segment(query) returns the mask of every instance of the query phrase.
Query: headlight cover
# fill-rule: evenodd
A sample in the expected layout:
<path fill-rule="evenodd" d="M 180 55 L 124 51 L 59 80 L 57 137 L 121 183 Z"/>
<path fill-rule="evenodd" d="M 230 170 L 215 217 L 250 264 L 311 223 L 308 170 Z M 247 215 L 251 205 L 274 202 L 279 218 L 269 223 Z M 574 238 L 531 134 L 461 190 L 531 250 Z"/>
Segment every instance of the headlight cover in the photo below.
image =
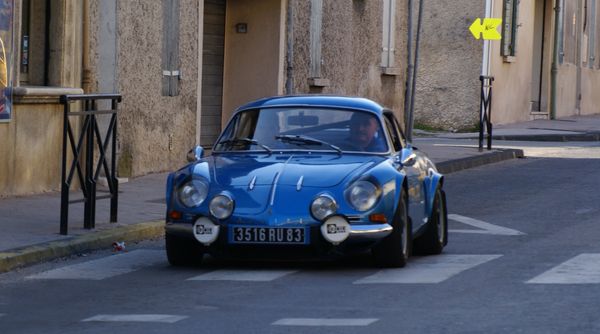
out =
<path fill-rule="evenodd" d="M 315 198 L 311 204 L 310 210 L 313 217 L 320 221 L 321 221 L 330 216 L 336 213 L 338 208 L 337 204 L 331 196 L 327 195 L 320 195 L 316 198 Z"/>
<path fill-rule="evenodd" d="M 211 214 L 216 218 L 222 220 L 228 218 L 232 214 L 234 207 L 234 201 L 228 196 L 224 194 L 221 194 L 214 197 L 211 201 L 209 205 L 209 209 Z"/>
<path fill-rule="evenodd" d="M 361 211 L 366 211 L 371 209 L 376 204 L 380 194 L 380 192 L 376 185 L 371 182 L 367 181 L 357 181 L 348 188 L 347 193 L 347 198 L 349 202 L 356 210 Z"/>
<path fill-rule="evenodd" d="M 181 203 L 187 207 L 196 207 L 202 204 L 205 200 L 208 194 L 209 185 L 207 180 L 203 179 L 194 179 L 187 182 L 182 186 L 178 189 L 177 194 L 178 198 Z"/>

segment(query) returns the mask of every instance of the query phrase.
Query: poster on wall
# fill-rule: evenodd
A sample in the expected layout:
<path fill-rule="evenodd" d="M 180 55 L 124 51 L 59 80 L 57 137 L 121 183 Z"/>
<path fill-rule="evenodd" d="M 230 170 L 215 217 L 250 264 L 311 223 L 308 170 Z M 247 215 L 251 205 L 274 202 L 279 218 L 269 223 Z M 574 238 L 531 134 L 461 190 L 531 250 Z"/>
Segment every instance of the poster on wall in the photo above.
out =
<path fill-rule="evenodd" d="M 13 65 L 12 56 L 13 50 L 12 46 L 13 36 L 13 26 L 14 0 L 0 0 L 0 122 L 5 122 L 11 120 L 12 102 L 12 69 Z"/>

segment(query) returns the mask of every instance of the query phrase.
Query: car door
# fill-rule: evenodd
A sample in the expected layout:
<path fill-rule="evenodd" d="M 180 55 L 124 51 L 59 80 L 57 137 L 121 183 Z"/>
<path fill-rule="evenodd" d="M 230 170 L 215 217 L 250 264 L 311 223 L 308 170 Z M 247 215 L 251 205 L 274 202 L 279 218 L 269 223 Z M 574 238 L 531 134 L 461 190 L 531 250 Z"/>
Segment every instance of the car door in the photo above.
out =
<path fill-rule="evenodd" d="M 409 201 L 409 214 L 412 220 L 412 225 L 413 231 L 417 231 L 426 223 L 427 217 L 425 213 L 425 196 L 424 181 L 427 174 L 427 162 L 422 153 L 407 142 L 395 118 L 391 112 L 385 112 L 385 117 L 386 129 L 389 134 L 393 144 L 395 152 L 395 160 L 399 162 L 397 165 L 398 170 L 403 169 L 407 177 Z"/>

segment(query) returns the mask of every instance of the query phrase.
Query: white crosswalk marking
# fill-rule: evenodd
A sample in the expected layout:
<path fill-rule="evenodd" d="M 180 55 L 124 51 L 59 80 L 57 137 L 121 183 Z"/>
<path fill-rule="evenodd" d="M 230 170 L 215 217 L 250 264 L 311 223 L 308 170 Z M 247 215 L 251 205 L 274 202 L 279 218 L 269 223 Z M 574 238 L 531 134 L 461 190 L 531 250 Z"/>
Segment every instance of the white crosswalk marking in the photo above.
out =
<path fill-rule="evenodd" d="M 160 250 L 135 250 L 130 252 L 120 253 L 99 259 L 68 266 L 47 271 L 26 277 L 28 279 L 69 279 L 92 280 L 99 280 L 131 272 L 142 268 L 151 265 L 165 261 L 164 251 Z"/>
<path fill-rule="evenodd" d="M 440 283 L 461 272 L 498 258 L 503 255 L 440 255 L 417 258 L 409 262 L 405 268 L 381 270 L 373 275 L 361 279 L 354 282 L 354 284 L 379 284 L 386 283 L 397 284 Z"/>
<path fill-rule="evenodd" d="M 272 323 L 272 325 L 285 326 L 367 326 L 379 320 L 375 318 L 351 319 L 322 318 L 284 318 Z"/>
<path fill-rule="evenodd" d="M 512 229 L 492 224 L 479 220 L 455 214 L 448 214 L 448 219 L 472 226 L 478 229 L 458 229 L 460 230 L 451 229 L 447 232 L 454 233 L 482 234 L 499 235 L 512 236 L 525 235 L 525 233 Z"/>
<path fill-rule="evenodd" d="M 187 280 L 196 281 L 245 281 L 264 282 L 271 281 L 296 272 L 297 271 L 281 270 L 262 270 L 259 269 L 255 270 L 218 270 L 190 278 Z"/>
<path fill-rule="evenodd" d="M 600 284 L 600 254 L 595 254 L 583 253 L 553 268 L 526 282 L 532 284 Z"/>
<path fill-rule="evenodd" d="M 105 315 L 101 314 L 82 320 L 82 322 L 145 322 L 168 323 L 174 323 L 189 317 L 185 316 L 172 315 L 158 314 L 136 314 L 114 315 Z"/>

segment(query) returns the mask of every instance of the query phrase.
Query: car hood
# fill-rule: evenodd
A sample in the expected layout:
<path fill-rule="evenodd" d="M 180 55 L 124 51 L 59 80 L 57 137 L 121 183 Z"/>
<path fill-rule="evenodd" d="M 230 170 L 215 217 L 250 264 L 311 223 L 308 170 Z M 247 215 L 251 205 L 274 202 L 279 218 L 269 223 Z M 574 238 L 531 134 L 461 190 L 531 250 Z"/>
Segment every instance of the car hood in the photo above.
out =
<path fill-rule="evenodd" d="M 252 184 L 257 185 L 271 185 L 275 183 L 282 185 L 291 185 L 295 186 L 299 184 L 303 187 L 317 187 L 326 188 L 338 185 L 347 177 L 352 174 L 365 171 L 385 159 L 384 157 L 360 155 L 304 154 L 297 154 L 277 155 L 253 155 L 246 156 L 234 155 L 219 155 L 208 157 L 204 160 L 208 163 L 207 168 L 210 174 L 210 179 L 224 188 L 231 187 L 248 187 Z"/>

